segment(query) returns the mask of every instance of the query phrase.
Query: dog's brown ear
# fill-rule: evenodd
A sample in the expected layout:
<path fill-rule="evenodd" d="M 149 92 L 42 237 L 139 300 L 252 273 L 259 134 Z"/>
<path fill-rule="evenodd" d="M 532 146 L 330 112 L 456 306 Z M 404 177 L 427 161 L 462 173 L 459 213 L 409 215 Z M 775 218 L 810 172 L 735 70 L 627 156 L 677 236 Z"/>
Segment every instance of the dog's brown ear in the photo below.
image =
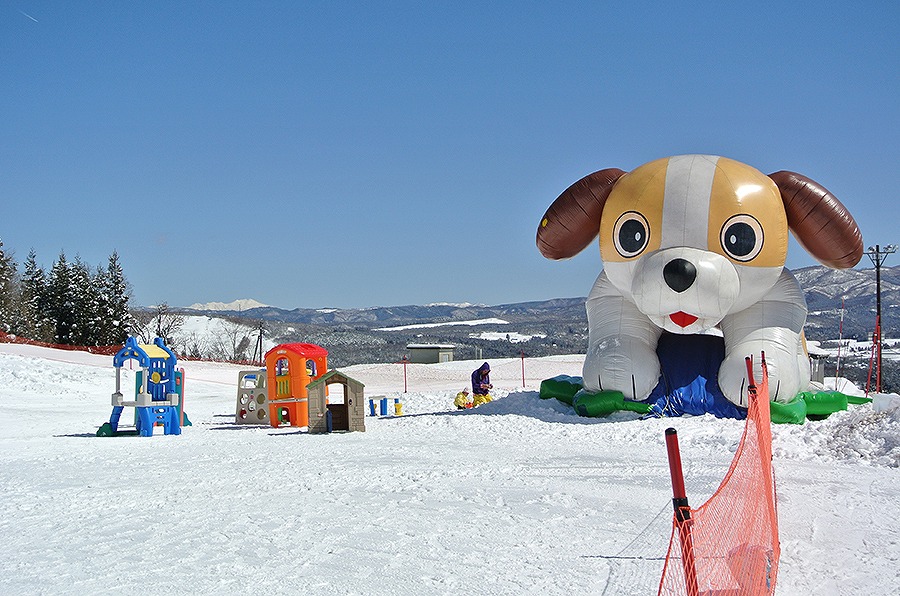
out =
<path fill-rule="evenodd" d="M 787 216 L 788 225 L 802 246 L 821 263 L 834 269 L 844 269 L 854 267 L 860 260 L 863 253 L 863 245 L 860 231 L 853 217 L 840 201 L 824 187 L 803 175 L 788 171 L 780 171 L 769 175 L 780 190 Z"/>
<path fill-rule="evenodd" d="M 571 185 L 553 202 L 544 215 L 537 230 L 536 243 L 541 253 L 547 258 L 556 260 L 571 257 L 582 251 L 599 233 L 601 216 L 604 205 L 615 183 L 626 172 L 616 168 L 609 168 L 592 173 Z"/>

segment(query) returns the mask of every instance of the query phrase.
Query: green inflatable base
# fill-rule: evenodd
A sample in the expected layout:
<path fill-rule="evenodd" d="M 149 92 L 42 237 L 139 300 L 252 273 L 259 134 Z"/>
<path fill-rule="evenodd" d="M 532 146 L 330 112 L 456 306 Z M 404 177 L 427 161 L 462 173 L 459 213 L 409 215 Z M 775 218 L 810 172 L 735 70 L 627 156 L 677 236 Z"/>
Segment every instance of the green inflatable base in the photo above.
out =
<path fill-rule="evenodd" d="M 553 398 L 572 406 L 580 416 L 591 417 L 605 417 L 617 411 L 630 411 L 645 415 L 650 412 L 650 404 L 625 400 L 623 393 L 616 391 L 602 391 L 598 393 L 590 393 L 583 390 L 581 378 L 562 375 L 542 381 L 540 388 L 540 399 L 549 399 Z M 851 396 L 835 391 L 822 391 L 818 392 L 803 392 L 787 403 L 770 402 L 770 416 L 773 423 L 784 424 L 802 424 L 807 420 L 821 420 L 838 411 L 846 410 L 849 404 L 862 404 L 872 402 L 871 398 Z"/>
<path fill-rule="evenodd" d="M 604 417 L 618 411 L 631 411 L 643 414 L 651 412 L 649 404 L 625 400 L 624 395 L 618 391 L 602 391 L 598 393 L 590 393 L 583 390 L 580 378 L 564 376 L 560 376 L 542 381 L 540 389 L 540 397 L 544 399 L 555 398 L 573 407 L 579 415 L 586 417 Z"/>
<path fill-rule="evenodd" d="M 770 416 L 773 423 L 802 424 L 807 420 L 823 420 L 835 412 L 847 410 L 849 404 L 862 404 L 871 402 L 872 398 L 850 396 L 837 391 L 822 391 L 818 392 L 801 392 L 794 399 L 787 403 L 770 402 Z"/>

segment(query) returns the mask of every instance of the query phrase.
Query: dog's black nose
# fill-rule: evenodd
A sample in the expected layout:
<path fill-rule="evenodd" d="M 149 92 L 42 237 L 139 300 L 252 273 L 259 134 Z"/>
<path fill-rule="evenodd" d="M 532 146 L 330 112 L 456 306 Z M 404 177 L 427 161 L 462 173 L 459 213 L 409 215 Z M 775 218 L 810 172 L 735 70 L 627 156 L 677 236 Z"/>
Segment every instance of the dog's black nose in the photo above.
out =
<path fill-rule="evenodd" d="M 685 259 L 677 258 L 666 264 L 663 271 L 664 279 L 667 285 L 676 292 L 682 292 L 689 288 L 695 280 L 696 276 L 696 269 L 694 265 Z"/>

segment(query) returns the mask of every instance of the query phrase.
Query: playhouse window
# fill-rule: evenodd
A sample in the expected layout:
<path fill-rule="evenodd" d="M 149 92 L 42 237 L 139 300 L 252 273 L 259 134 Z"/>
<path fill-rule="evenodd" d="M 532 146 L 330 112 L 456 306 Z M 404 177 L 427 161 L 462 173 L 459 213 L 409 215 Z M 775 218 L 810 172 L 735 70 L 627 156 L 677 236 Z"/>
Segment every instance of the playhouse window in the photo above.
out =
<path fill-rule="evenodd" d="M 285 376 L 289 374 L 289 362 L 286 358 L 282 358 L 277 360 L 275 366 L 276 376 Z"/>
<path fill-rule="evenodd" d="M 346 385 L 339 382 L 327 384 L 327 402 L 332 405 L 339 404 L 344 404 L 346 401 L 345 397 L 346 391 Z"/>
<path fill-rule="evenodd" d="M 312 360 L 306 360 L 306 367 L 308 376 L 312 377 L 316 377 L 316 363 Z"/>

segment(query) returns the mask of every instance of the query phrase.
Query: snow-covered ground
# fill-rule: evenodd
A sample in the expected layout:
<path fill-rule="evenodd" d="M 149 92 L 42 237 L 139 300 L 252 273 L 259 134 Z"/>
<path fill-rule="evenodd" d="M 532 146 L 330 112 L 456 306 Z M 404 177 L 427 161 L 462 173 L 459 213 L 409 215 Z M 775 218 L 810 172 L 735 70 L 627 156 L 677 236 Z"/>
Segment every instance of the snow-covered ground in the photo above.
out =
<path fill-rule="evenodd" d="M 671 496 L 664 444 L 664 428 L 678 428 L 691 503 L 699 506 L 721 482 L 741 434 L 744 422 L 702 417 L 641 421 L 624 414 L 602 420 L 579 418 L 565 404 L 538 399 L 539 380 L 561 374 L 580 375 L 582 356 L 531 359 L 521 360 L 490 360 L 497 400 L 474 410 L 456 411 L 451 402 L 480 361 L 407 366 L 407 394 L 401 364 L 356 365 L 341 370 L 366 385 L 366 394 L 402 398 L 404 417 L 366 418 L 367 432 L 311 436 L 296 429 L 233 425 L 238 366 L 204 362 L 181 362 L 186 370 L 186 410 L 194 424 L 178 436 L 96 438 L 93 433 L 108 417 L 115 376 L 110 357 L 0 343 L 0 508 L 0 594 L 577 594 L 655 594 L 670 530 Z M 825 421 L 773 428 L 782 556 L 777 593 L 783 595 L 894 595 L 900 585 L 900 414 L 876 412 L 867 404 L 834 415 Z"/>
<path fill-rule="evenodd" d="M 835 343 L 839 343 L 840 347 L 835 345 L 822 349 L 831 357 L 840 357 L 846 359 L 861 358 L 868 359 L 872 356 L 873 350 L 873 343 L 870 341 L 865 342 L 854 340 L 845 339 Z M 900 340 L 895 339 L 885 338 L 882 344 L 882 360 L 900 360 Z"/>
<path fill-rule="evenodd" d="M 485 318 L 481 319 L 458 321 L 452 321 L 436 323 L 425 323 L 376 328 L 372 329 L 375 331 L 391 331 L 402 330 L 421 329 L 446 326 L 461 326 L 496 325 L 510 324 L 505 320 L 497 318 Z"/>
<path fill-rule="evenodd" d="M 505 333 L 497 332 L 483 332 L 475 334 L 469 334 L 469 337 L 479 339 L 491 341 L 507 341 L 511 343 L 519 343 L 526 342 L 535 337 L 545 338 L 546 334 L 523 334 L 516 332 Z"/>

